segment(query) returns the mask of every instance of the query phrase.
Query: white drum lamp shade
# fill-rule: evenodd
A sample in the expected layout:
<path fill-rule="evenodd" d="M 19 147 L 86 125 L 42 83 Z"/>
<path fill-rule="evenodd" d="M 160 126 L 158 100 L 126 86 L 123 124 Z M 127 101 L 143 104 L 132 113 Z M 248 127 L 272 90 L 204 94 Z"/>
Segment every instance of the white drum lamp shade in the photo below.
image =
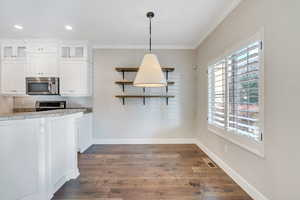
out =
<path fill-rule="evenodd" d="M 135 79 L 133 85 L 137 87 L 163 87 L 167 86 L 167 83 L 165 78 L 158 60 L 156 55 L 154 54 L 149 53 L 144 56 L 141 66 L 140 66 Z"/>

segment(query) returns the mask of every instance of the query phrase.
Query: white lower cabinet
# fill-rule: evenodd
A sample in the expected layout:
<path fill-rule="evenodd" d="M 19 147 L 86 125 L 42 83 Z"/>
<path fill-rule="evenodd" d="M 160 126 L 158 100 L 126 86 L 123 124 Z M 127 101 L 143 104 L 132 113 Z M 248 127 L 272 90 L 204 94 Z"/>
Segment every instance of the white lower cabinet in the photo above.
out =
<path fill-rule="evenodd" d="M 0 199 L 11 200 L 50 200 L 55 192 L 68 180 L 77 178 L 79 175 L 77 156 L 77 129 L 76 120 L 81 117 L 82 113 L 75 114 L 59 117 L 36 119 L 17 120 L 5 121 L 0 121 L 0 186 Z"/>
<path fill-rule="evenodd" d="M 90 147 L 93 142 L 92 140 L 93 136 L 92 137 L 93 131 L 93 115 L 92 113 L 88 113 L 86 114 L 85 114 L 80 118 L 77 119 L 77 124 L 78 142 L 77 140 L 78 146 L 78 150 L 81 154 L 82 153 Z"/>
<path fill-rule="evenodd" d="M 90 72 L 89 67 L 89 63 L 85 61 L 79 62 L 81 61 L 65 61 L 60 63 L 60 94 L 63 96 L 90 96 L 90 81 L 89 76 Z"/>
<path fill-rule="evenodd" d="M 25 79 L 26 61 L 3 61 L 1 64 L 1 94 L 8 95 L 25 95 L 26 91 L 25 86 Z"/>
<path fill-rule="evenodd" d="M 27 121 L 16 121 L 0 122 L 0 185 L 0 199 L 6 200 L 27 199 L 38 199 L 38 194 L 36 193 L 39 189 L 40 178 L 39 175 L 39 148 L 38 125 L 38 120 L 31 120 Z"/>
<path fill-rule="evenodd" d="M 76 140 L 77 142 L 76 122 L 78 118 L 62 117 L 58 117 L 60 118 L 55 118 L 50 121 L 51 139 L 51 184 L 53 193 L 57 191 L 64 183 L 72 178 L 76 178 L 79 174 L 77 163 L 78 163 L 77 158 L 77 147 Z"/>

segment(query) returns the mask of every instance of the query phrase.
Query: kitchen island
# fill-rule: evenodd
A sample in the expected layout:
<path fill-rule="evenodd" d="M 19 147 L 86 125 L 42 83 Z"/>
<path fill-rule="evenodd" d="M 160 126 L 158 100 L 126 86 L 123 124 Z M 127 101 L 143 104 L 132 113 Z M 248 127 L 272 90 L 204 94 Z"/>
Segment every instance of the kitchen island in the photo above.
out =
<path fill-rule="evenodd" d="M 8 200 L 50 200 L 55 192 L 66 182 L 71 179 L 75 179 L 79 176 L 79 172 L 77 164 L 77 128 L 76 123 L 79 118 L 83 116 L 85 109 L 66 109 L 60 110 L 37 112 L 29 112 L 0 114 L 0 187 L 1 198 Z"/>

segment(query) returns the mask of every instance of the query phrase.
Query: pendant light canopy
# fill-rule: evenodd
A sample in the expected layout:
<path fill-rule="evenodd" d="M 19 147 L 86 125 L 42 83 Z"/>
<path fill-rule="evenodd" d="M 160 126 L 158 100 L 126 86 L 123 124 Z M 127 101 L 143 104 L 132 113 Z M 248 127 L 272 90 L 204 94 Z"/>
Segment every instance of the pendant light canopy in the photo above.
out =
<path fill-rule="evenodd" d="M 149 12 L 148 11 L 147 16 L 149 19 L 150 24 L 149 31 L 149 49 L 150 53 L 146 54 L 143 59 L 141 66 L 140 66 L 133 85 L 137 87 L 163 87 L 167 86 L 167 82 L 166 81 L 160 65 L 156 55 L 151 53 L 152 49 L 151 33 L 152 33 L 151 19 L 155 16 L 153 12 Z"/>

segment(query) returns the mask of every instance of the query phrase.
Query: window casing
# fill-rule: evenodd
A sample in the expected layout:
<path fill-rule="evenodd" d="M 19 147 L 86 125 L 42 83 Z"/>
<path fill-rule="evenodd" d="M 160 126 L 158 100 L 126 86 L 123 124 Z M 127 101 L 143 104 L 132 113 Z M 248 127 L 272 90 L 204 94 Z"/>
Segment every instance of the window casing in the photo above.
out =
<path fill-rule="evenodd" d="M 222 137 L 229 140 L 234 143 L 245 148 L 250 151 L 258 155 L 263 156 L 263 71 L 263 41 L 257 37 L 231 53 L 228 53 L 216 62 L 208 67 L 208 125 L 210 130 Z"/>

